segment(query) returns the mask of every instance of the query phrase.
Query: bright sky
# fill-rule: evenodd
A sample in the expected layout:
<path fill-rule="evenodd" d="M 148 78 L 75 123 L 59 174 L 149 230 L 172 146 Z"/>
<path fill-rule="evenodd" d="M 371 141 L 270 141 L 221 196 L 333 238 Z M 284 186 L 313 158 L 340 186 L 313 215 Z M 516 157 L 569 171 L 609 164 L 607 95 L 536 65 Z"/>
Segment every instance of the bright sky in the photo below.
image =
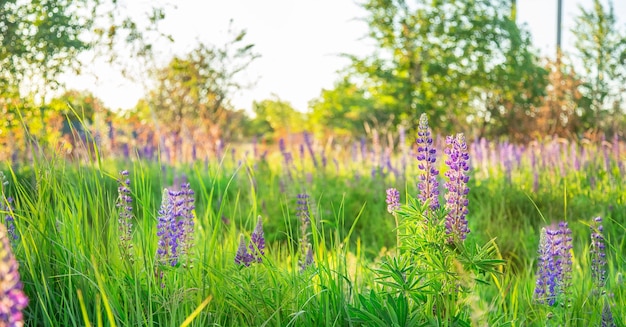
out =
<path fill-rule="evenodd" d="M 346 66 L 349 61 L 340 57 L 341 53 L 364 55 L 371 53 L 371 43 L 363 38 L 367 32 L 366 24 L 356 19 L 365 15 L 364 11 L 352 0 L 308 0 L 304 1 L 282 0 L 263 1 L 245 0 L 220 1 L 216 0 L 180 0 L 175 9 L 167 13 L 167 17 L 162 26 L 164 31 L 171 34 L 177 42 L 158 49 L 164 58 L 177 54 L 181 55 L 194 48 L 195 42 L 199 40 L 218 45 L 225 43 L 230 19 L 233 19 L 235 29 L 247 29 L 246 39 L 255 45 L 256 52 L 262 54 L 242 77 L 242 82 L 257 80 L 256 86 L 233 96 L 233 104 L 238 108 L 250 110 L 253 101 L 266 99 L 275 94 L 283 100 L 289 101 L 298 110 L 305 111 L 310 100 L 319 96 L 322 88 L 331 88 L 338 77 L 336 71 Z M 89 89 L 112 109 L 133 107 L 144 91 L 142 86 L 127 81 L 104 65 L 97 65 L 92 69 L 98 77 L 88 76 L 67 78 L 68 88 Z M 543 55 L 553 56 L 556 40 L 556 20 L 557 0 L 518 0 L 518 22 L 527 24 L 535 45 Z M 589 9 L 593 0 L 563 0 L 563 45 L 566 52 L 573 48 L 573 40 L 570 30 L 573 25 L 573 17 L 579 13 L 578 4 Z M 614 6 L 619 25 L 623 26 L 626 13 L 626 1 L 616 0 Z"/>

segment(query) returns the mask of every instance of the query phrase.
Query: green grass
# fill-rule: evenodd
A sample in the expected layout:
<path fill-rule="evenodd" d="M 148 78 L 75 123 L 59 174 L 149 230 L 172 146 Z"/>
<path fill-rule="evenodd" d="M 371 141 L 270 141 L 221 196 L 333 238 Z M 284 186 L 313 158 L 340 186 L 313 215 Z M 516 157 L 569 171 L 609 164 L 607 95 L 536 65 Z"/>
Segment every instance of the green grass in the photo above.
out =
<path fill-rule="evenodd" d="M 380 281 L 383 264 L 398 254 L 394 218 L 385 211 L 384 190 L 392 186 L 405 191 L 401 194 L 417 194 L 414 167 L 405 179 L 372 177 L 362 168 L 359 180 L 349 168 L 336 172 L 330 166 L 325 170 L 298 166 L 293 179 L 288 179 L 277 160 L 239 165 L 227 160 L 172 167 L 152 162 L 99 159 L 89 164 L 70 163 L 62 160 L 37 157 L 31 165 L 3 169 L 10 181 L 4 192 L 15 199 L 13 214 L 20 238 L 14 249 L 30 304 L 25 312 L 28 326 L 342 326 L 375 325 L 357 319 L 356 312 L 369 306 L 378 313 L 395 314 L 403 310 L 417 316 L 415 321 L 427 325 L 463 325 L 440 317 L 457 315 L 473 325 L 508 326 L 598 326 L 604 301 L 609 302 L 618 325 L 626 321 L 626 282 L 623 276 L 626 266 L 626 206 L 622 175 L 617 172 L 568 170 L 564 177 L 545 170 L 540 173 L 541 188 L 536 192 L 532 191 L 533 174 L 528 164 L 515 171 L 510 182 L 502 171 L 494 167 L 488 176 L 477 172 L 470 180 L 469 244 L 484 244 L 495 238 L 497 256 L 507 262 L 494 273 L 473 276 L 466 268 L 454 272 L 454 278 L 468 278 L 466 295 L 447 297 L 426 293 L 423 303 L 418 292 L 397 293 Z M 156 225 L 162 190 L 184 173 L 196 193 L 196 232 L 190 267 L 167 268 L 162 281 L 155 278 Z M 570 306 L 547 306 L 533 302 L 539 229 L 561 219 L 568 222 L 574 233 L 573 283 Z M 133 262 L 125 260 L 118 247 L 116 198 L 118 171 L 129 169 L 134 207 Z M 607 241 L 608 271 L 606 294 L 599 296 L 593 294 L 589 259 L 589 222 L 597 215 L 603 216 Z M 306 192 L 311 196 L 312 230 L 311 240 L 314 251 L 315 266 L 302 272 L 298 265 L 299 222 L 296 213 L 296 194 Z M 236 266 L 233 260 L 242 232 L 248 241 L 258 215 L 262 215 L 268 246 L 263 263 L 245 267 Z M 444 250 L 442 270 L 454 268 L 458 252 Z M 487 284 L 471 282 L 475 276 Z M 441 304 L 450 310 L 459 312 L 442 312 Z M 595 177 L 593 189 L 588 176 Z"/>

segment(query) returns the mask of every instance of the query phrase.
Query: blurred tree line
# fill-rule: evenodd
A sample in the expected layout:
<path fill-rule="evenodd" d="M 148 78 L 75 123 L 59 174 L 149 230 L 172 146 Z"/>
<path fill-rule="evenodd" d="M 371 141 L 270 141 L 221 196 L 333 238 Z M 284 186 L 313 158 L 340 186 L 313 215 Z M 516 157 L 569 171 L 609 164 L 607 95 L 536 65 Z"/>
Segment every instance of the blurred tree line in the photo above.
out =
<path fill-rule="evenodd" d="M 231 39 L 222 45 L 200 43 L 189 53 L 174 57 L 164 67 L 154 66 L 153 43 L 160 39 L 172 41 L 171 37 L 160 32 L 158 23 L 165 18 L 167 4 L 151 3 L 139 19 L 124 14 L 124 1 L 106 0 L 55 1 L 49 0 L 22 1 L 0 0 L 0 113 L 4 119 L 0 124 L 0 140 L 25 138 L 24 133 L 51 139 L 57 126 L 63 134 L 79 123 L 87 126 L 109 124 L 113 121 L 129 120 L 143 125 L 150 124 L 160 133 L 175 138 L 189 138 L 206 142 L 208 147 L 215 147 L 223 140 L 236 140 L 254 137 L 272 139 L 303 130 L 313 130 L 321 134 L 360 136 L 373 129 L 380 133 L 394 132 L 401 126 L 414 129 L 420 113 L 427 112 L 434 128 L 441 132 L 462 131 L 474 137 L 503 137 L 522 142 L 548 135 L 571 137 L 619 132 L 625 129 L 626 63 L 626 34 L 617 24 L 612 4 L 595 0 L 592 9 L 579 8 L 575 26 L 576 50 L 573 54 L 558 53 L 555 59 L 540 58 L 532 45 L 528 31 L 516 22 L 515 0 L 364 0 L 361 4 L 368 14 L 363 18 L 369 26 L 368 38 L 375 43 L 375 52 L 365 55 L 345 54 L 351 63 L 341 71 L 333 88 L 322 90 L 319 96 L 311 101 L 307 112 L 297 110 L 277 96 L 255 102 L 251 114 L 234 107 L 230 100 L 255 82 L 243 83 L 241 77 L 259 56 L 253 44 L 246 40 L 246 31 L 230 28 Z M 58 77 L 65 72 L 80 72 L 89 62 L 82 59 L 85 54 L 103 57 L 114 65 L 124 56 L 149 68 L 150 89 L 134 108 L 116 115 L 88 92 L 68 91 L 52 99 L 45 96 L 59 86 Z M 16 131 L 26 122 L 26 132 Z"/>

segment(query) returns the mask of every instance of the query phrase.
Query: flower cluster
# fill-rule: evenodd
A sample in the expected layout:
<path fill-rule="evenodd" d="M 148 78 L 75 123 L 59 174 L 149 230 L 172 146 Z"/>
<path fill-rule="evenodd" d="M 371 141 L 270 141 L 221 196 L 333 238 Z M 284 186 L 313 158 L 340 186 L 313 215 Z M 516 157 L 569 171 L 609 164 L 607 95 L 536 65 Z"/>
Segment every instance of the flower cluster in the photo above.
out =
<path fill-rule="evenodd" d="M 18 270 L 18 263 L 12 252 L 8 233 L 4 226 L 0 224 L 0 326 L 24 326 L 22 310 L 28 305 L 28 299 L 23 290 L 23 286 L 20 280 L 20 276 Z"/>
<path fill-rule="evenodd" d="M 445 150 L 445 154 L 449 157 L 445 162 L 449 169 L 444 175 L 449 179 L 445 184 L 447 191 L 445 196 L 446 202 L 445 207 L 447 211 L 446 222 L 446 232 L 449 237 L 448 243 L 451 243 L 465 240 L 466 237 L 470 230 L 467 226 L 466 216 L 468 212 L 468 201 L 467 197 L 469 190 L 467 184 L 469 180 L 468 170 L 469 172 L 469 156 L 465 139 L 464 134 L 457 134 L 456 137 L 448 136 L 445 143 L 449 146 Z"/>
<path fill-rule="evenodd" d="M 439 200 L 439 194 L 437 176 L 439 173 L 435 166 L 436 160 L 436 150 L 433 144 L 433 139 L 426 114 L 421 114 L 418 127 L 418 136 L 416 140 L 417 148 L 417 153 L 418 167 L 421 171 L 419 178 L 418 189 L 419 187 L 419 200 L 423 203 L 428 202 L 430 211 L 436 210 L 440 207 Z"/>
<path fill-rule="evenodd" d="M 540 238 L 538 265 L 538 273 L 534 295 L 537 302 L 542 303 L 547 303 L 554 306 L 559 295 L 566 295 L 571 282 L 571 275 L 572 263 L 571 255 L 572 243 L 571 232 L 566 222 L 562 222 L 556 227 L 543 228 Z"/>
<path fill-rule="evenodd" d="M 248 266 L 252 263 L 261 263 L 263 257 L 265 253 L 265 241 L 262 222 L 262 217 L 258 216 L 257 223 L 253 232 L 251 235 L 251 240 L 250 245 L 246 246 L 245 238 L 242 234 L 240 237 L 240 242 L 234 260 L 235 264 L 239 265 Z"/>
<path fill-rule="evenodd" d="M 596 291 L 600 292 L 605 285 L 606 281 L 606 269 L 605 271 L 606 259 L 605 246 L 603 233 L 602 218 L 600 217 L 595 217 L 591 226 L 591 243 L 589 252 L 591 257 L 591 269 L 592 277 Z"/>
<path fill-rule="evenodd" d="M 396 210 L 400 207 L 400 194 L 398 190 L 394 188 L 390 188 L 386 190 L 386 198 L 387 208 L 388 212 L 394 214 Z"/>
<path fill-rule="evenodd" d="M 299 244 L 300 248 L 300 257 L 299 264 L 301 271 L 304 271 L 305 269 L 313 264 L 313 251 L 312 246 L 309 239 L 309 227 L 311 222 L 310 215 L 308 200 L 309 196 L 305 193 L 297 195 L 297 211 L 296 215 L 299 219 L 300 223 L 300 236 L 301 236 Z"/>
<path fill-rule="evenodd" d="M 193 212 L 194 208 L 194 192 L 188 183 L 182 183 L 179 190 L 164 190 L 157 226 L 158 246 L 157 255 L 158 261 L 162 264 L 168 264 L 173 267 L 177 265 L 181 257 L 187 254 L 192 245 L 193 240 L 194 218 Z"/>
<path fill-rule="evenodd" d="M 116 205 L 119 211 L 118 225 L 120 242 L 119 244 L 120 252 L 125 256 L 132 260 L 132 227 L 133 213 L 132 200 L 130 186 L 131 180 L 128 178 L 129 172 L 124 170 L 119 173 L 121 177 L 118 181 L 118 197 Z"/>

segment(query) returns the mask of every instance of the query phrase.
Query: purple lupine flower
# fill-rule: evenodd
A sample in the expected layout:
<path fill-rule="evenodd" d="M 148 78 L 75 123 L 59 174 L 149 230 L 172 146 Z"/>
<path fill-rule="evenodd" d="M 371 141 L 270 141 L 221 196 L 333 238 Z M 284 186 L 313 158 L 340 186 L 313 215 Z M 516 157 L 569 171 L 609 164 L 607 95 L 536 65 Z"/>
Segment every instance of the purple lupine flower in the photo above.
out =
<path fill-rule="evenodd" d="M 157 255 L 161 264 L 168 264 L 173 267 L 178 264 L 180 257 L 187 254 L 193 242 L 193 227 L 194 193 L 191 189 L 188 183 L 182 183 L 180 190 L 164 189 L 163 197 L 157 225 L 157 236 L 159 237 Z"/>
<path fill-rule="evenodd" d="M 307 132 L 303 132 L 303 136 L 305 144 L 310 155 L 314 166 L 316 168 L 318 167 L 318 163 L 313 148 L 313 141 L 310 134 Z"/>
<path fill-rule="evenodd" d="M 563 295 L 567 295 L 571 280 L 571 253 L 572 245 L 571 230 L 567 227 L 567 223 L 563 222 L 556 228 L 543 228 L 540 240 L 538 264 L 538 273 L 534 295 L 537 302 L 552 305 L 556 302 L 558 296 Z"/>
<path fill-rule="evenodd" d="M 8 233 L 4 225 L 0 225 L 0 326 L 24 326 L 24 320 L 22 311 L 28 304 L 28 298 L 23 291 L 23 285 L 20 279 L 18 268 L 18 263 L 12 251 Z"/>
<path fill-rule="evenodd" d="M 449 169 L 444 175 L 449 179 L 445 184 L 447 191 L 445 196 L 446 200 L 445 208 L 447 209 L 446 224 L 446 233 L 449 237 L 448 242 L 452 243 L 464 240 L 469 232 L 468 223 L 466 217 L 468 213 L 468 200 L 467 196 L 469 192 L 467 184 L 469 180 L 469 156 L 464 134 L 457 134 L 456 137 L 448 136 L 446 140 L 447 146 L 444 153 L 449 157 L 445 162 Z"/>
<path fill-rule="evenodd" d="M 171 222 L 174 218 L 172 214 L 173 209 L 172 200 L 169 195 L 169 190 L 164 189 L 162 197 L 161 207 L 158 213 L 157 231 L 158 241 L 157 257 L 160 263 L 164 264 L 168 263 L 171 253 L 170 245 L 172 236 L 170 230 Z"/>
<path fill-rule="evenodd" d="M 189 183 L 181 183 L 181 190 L 182 204 L 180 210 L 180 221 L 179 223 L 182 243 L 181 246 L 181 255 L 187 255 L 193 245 L 194 237 L 194 214 L 193 212 L 195 208 L 195 192 L 191 188 Z M 187 179 L 183 174 L 183 178 Z"/>
<path fill-rule="evenodd" d="M 297 194 L 297 211 L 296 215 L 299 219 L 300 223 L 300 254 L 299 265 L 302 272 L 309 266 L 313 263 L 313 259 L 312 247 L 309 238 L 310 233 L 309 231 L 309 227 L 311 223 L 310 216 L 308 201 L 309 196 L 305 193 Z"/>
<path fill-rule="evenodd" d="M 423 203 L 428 202 L 430 211 L 436 210 L 440 207 L 438 195 L 439 195 L 437 176 L 439 173 L 435 166 L 436 158 L 436 150 L 433 144 L 433 139 L 431 135 L 431 131 L 428 125 L 428 119 L 425 113 L 420 116 L 418 128 L 418 136 L 416 140 L 417 146 L 417 153 L 418 167 L 421 171 L 419 178 L 419 182 L 418 186 L 419 190 L 419 198 Z M 428 217 L 429 211 L 427 209 L 426 216 Z"/>
<path fill-rule="evenodd" d="M 248 252 L 248 248 L 247 248 L 244 235 L 242 235 L 244 234 L 240 235 L 240 240 L 237 252 L 236 253 L 234 260 L 235 264 L 240 265 L 249 266 L 253 259 L 251 255 Z"/>
<path fill-rule="evenodd" d="M 606 260 L 605 245 L 603 233 L 602 218 L 600 217 L 595 217 L 591 225 L 591 243 L 589 253 L 591 257 L 591 269 L 592 279 L 594 283 L 595 289 L 599 294 L 606 283 L 606 268 L 605 270 Z"/>
<path fill-rule="evenodd" d="M 251 258 L 251 260 L 258 263 L 262 263 L 262 257 L 265 253 L 264 248 L 265 250 L 265 241 L 262 222 L 262 218 L 259 214 L 258 218 L 257 223 L 253 232 L 251 235 L 251 242 L 249 246 Z"/>
<path fill-rule="evenodd" d="M 387 208 L 388 212 L 394 214 L 396 210 L 400 207 L 400 194 L 398 190 L 394 188 L 388 188 L 386 192 L 386 198 Z"/>
<path fill-rule="evenodd" d="M 7 228 L 11 243 L 12 246 L 16 246 L 17 241 L 19 238 L 16 229 L 14 217 L 12 214 L 13 209 L 12 205 L 13 201 L 14 201 L 12 197 L 6 197 L 4 188 L 8 186 L 9 183 L 6 177 L 2 171 L 0 171 L 0 211 L 6 211 L 5 220 L 6 228 Z"/>
<path fill-rule="evenodd" d="M 610 305 L 605 299 L 603 306 L 601 318 L 601 327 L 616 327 L 616 324 L 613 317 Z"/>
<path fill-rule="evenodd" d="M 119 247 L 121 253 L 132 261 L 133 260 L 132 251 L 132 220 L 134 216 L 133 214 L 132 201 L 130 186 L 131 181 L 128 177 L 129 173 L 126 169 L 120 172 L 121 177 L 118 181 L 118 197 L 116 205 L 119 211 L 118 225 L 119 235 Z"/>

